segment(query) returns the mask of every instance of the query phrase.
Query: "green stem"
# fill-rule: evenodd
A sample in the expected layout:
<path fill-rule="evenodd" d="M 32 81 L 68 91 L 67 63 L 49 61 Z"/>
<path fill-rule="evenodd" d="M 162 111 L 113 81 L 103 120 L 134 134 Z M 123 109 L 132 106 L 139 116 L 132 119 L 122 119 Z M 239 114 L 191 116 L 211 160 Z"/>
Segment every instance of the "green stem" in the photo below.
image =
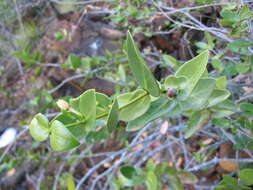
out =
<path fill-rule="evenodd" d="M 108 115 L 108 113 L 106 112 L 96 117 L 96 119 L 100 119 Z"/>
<path fill-rule="evenodd" d="M 128 103 L 119 108 L 119 110 L 121 110 L 134 103 L 138 101 L 144 97 L 150 94 L 146 91 L 145 93 L 138 97 L 134 99 Z M 108 115 L 108 112 L 106 112 L 96 117 L 96 119 L 99 119 L 104 117 Z"/>
<path fill-rule="evenodd" d="M 67 128 L 76 126 L 82 124 L 86 123 L 83 121 L 79 121 L 77 122 L 66 125 Z"/>
<path fill-rule="evenodd" d="M 128 103 L 119 108 L 119 110 L 121 110 L 130 105 L 138 101 L 149 94 L 146 90 L 145 93 L 138 97 L 134 99 Z"/>
<path fill-rule="evenodd" d="M 81 113 L 70 107 L 69 110 L 71 112 L 82 118 L 85 118 L 85 116 L 81 114 Z"/>

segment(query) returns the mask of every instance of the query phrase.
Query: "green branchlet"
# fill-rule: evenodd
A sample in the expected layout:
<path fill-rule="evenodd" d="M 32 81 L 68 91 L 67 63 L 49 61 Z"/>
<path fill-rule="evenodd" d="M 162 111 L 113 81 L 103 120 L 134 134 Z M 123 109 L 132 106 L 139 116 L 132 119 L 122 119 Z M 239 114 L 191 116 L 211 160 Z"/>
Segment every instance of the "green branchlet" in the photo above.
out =
<path fill-rule="evenodd" d="M 189 118 L 189 128 L 185 130 L 187 139 L 200 128 L 207 124 L 212 117 L 227 116 L 235 111 L 221 105 L 225 104 L 230 94 L 225 88 L 224 80 L 217 80 L 208 76 L 206 68 L 208 62 L 209 52 L 205 50 L 200 54 L 180 67 L 175 74 L 168 77 L 160 84 L 154 77 L 144 61 L 130 33 L 128 31 L 126 46 L 126 51 L 128 58 L 130 67 L 139 85 L 138 89 L 132 92 L 122 94 L 112 99 L 101 93 L 96 92 L 92 89 L 86 91 L 78 97 L 70 100 L 69 103 L 62 100 L 57 101 L 57 105 L 61 108 L 61 113 L 50 122 L 47 119 L 44 115 L 38 114 L 33 118 L 29 127 L 32 137 L 39 142 L 43 141 L 50 137 L 51 146 L 56 151 L 63 151 L 74 148 L 80 144 L 79 140 L 85 137 L 92 132 L 96 131 L 99 121 L 104 121 L 106 128 L 110 134 L 117 128 L 119 120 L 127 122 L 127 130 L 134 131 L 139 129 L 150 121 L 160 117 L 173 117 L 179 114 L 186 114 Z"/>

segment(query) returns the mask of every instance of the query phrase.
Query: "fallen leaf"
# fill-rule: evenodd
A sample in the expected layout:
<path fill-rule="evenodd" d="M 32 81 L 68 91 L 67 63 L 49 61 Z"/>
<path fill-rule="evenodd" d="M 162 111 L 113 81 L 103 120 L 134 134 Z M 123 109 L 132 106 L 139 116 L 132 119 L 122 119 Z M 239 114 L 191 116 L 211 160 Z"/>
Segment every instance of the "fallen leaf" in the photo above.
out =
<path fill-rule="evenodd" d="M 213 141 L 213 139 L 211 138 L 209 138 L 205 140 L 201 143 L 204 145 L 208 145 L 212 143 Z"/>
<path fill-rule="evenodd" d="M 219 157 L 222 158 L 233 158 L 235 156 L 235 152 L 232 148 L 233 145 L 230 143 L 225 143 L 220 146 Z M 231 161 L 221 161 L 220 163 L 219 161 L 219 166 L 226 172 L 231 173 L 237 171 L 239 168 L 239 164 L 237 162 Z"/>
<path fill-rule="evenodd" d="M 238 170 L 239 168 L 239 164 L 237 162 L 231 161 L 221 161 L 220 163 L 219 161 L 219 166 L 224 170 L 227 172 L 232 173 Z"/>
<path fill-rule="evenodd" d="M 196 184 L 198 182 L 198 178 L 193 174 L 189 172 L 184 170 L 181 170 L 177 172 L 178 176 L 182 182 L 182 183 L 187 184 Z"/>

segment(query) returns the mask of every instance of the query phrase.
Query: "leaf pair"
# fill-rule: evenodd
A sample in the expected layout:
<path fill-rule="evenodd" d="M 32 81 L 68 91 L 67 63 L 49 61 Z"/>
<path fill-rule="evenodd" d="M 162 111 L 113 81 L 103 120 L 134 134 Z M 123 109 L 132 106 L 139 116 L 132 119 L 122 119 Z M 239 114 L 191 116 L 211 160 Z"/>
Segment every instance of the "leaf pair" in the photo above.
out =
<path fill-rule="evenodd" d="M 196 131 L 205 126 L 211 118 L 212 114 L 213 112 L 217 118 L 217 116 L 218 112 L 220 115 L 227 116 L 223 114 L 231 114 L 231 109 L 225 109 L 225 110 L 220 107 L 218 111 L 218 109 L 214 107 L 223 102 L 230 96 L 230 94 L 227 90 L 215 88 L 216 84 L 216 80 L 211 78 L 201 78 L 198 82 L 197 84 L 188 98 L 184 101 L 180 102 L 180 104 L 183 110 L 190 111 L 188 110 L 194 111 L 191 116 L 189 121 L 188 122 L 188 127 L 186 131 L 185 137 L 188 138 L 193 135 Z M 208 108 L 212 108 L 211 111 L 207 110 Z M 233 114 L 233 109 L 232 112 Z"/>
<path fill-rule="evenodd" d="M 183 110 L 200 110 L 206 108 L 212 107 L 219 103 L 220 103 L 227 99 L 230 95 L 231 94 L 227 91 L 228 90 L 215 88 L 216 82 L 216 80 L 212 78 L 201 78 L 198 82 L 193 90 L 187 99 L 179 103 L 181 105 Z"/>
<path fill-rule="evenodd" d="M 72 134 L 65 126 L 64 124 L 57 120 L 54 120 L 50 125 L 48 120 L 45 116 L 40 113 L 33 118 L 29 127 L 30 133 L 35 140 L 39 142 L 45 141 L 48 137 L 49 135 L 50 137 L 50 144 L 54 151 L 62 151 L 74 148 L 74 147 L 79 146 L 80 143 L 78 141 Z"/>
<path fill-rule="evenodd" d="M 37 114 L 33 119 L 29 127 L 32 137 L 37 141 L 41 142 L 47 139 L 50 134 L 50 144 L 52 148 L 56 151 L 62 151 L 72 149 L 80 144 L 77 138 L 82 138 L 88 132 L 95 128 L 96 122 L 96 94 L 94 89 L 90 89 L 92 90 L 88 90 L 77 98 L 70 100 L 70 106 L 71 108 L 67 111 L 62 110 L 62 113 L 57 116 L 53 119 L 52 123 L 50 125 L 48 120 L 45 116 L 41 114 Z M 71 126 L 68 129 L 67 126 Z"/>

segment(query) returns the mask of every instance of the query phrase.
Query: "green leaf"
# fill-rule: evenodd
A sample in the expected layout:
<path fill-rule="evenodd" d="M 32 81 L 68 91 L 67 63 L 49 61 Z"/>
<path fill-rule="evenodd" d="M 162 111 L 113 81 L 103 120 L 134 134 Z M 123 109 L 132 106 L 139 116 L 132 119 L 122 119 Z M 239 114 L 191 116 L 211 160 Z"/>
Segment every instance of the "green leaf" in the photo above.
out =
<path fill-rule="evenodd" d="M 48 138 L 50 130 L 49 127 L 49 122 L 47 118 L 43 114 L 39 113 L 36 115 L 35 115 L 31 122 L 29 126 L 29 131 L 31 135 L 36 141 L 40 142 L 44 141 Z"/>
<path fill-rule="evenodd" d="M 181 105 L 183 110 L 198 110 L 202 109 L 207 105 L 207 101 L 214 89 L 216 81 L 214 80 L 216 79 L 208 78 L 203 78 L 198 81 L 198 82 L 190 95 L 185 101 L 181 101 L 180 104 Z"/>
<path fill-rule="evenodd" d="M 56 40 L 64 40 L 66 36 L 64 34 L 62 31 L 59 31 L 54 33 L 54 38 L 55 36 Z"/>
<path fill-rule="evenodd" d="M 138 130 L 146 124 L 155 119 L 170 113 L 171 114 L 173 114 L 173 108 L 177 107 L 176 106 L 176 102 L 172 101 L 171 102 L 168 98 L 162 97 L 151 103 L 150 107 L 149 108 L 145 114 L 134 120 L 129 122 L 127 126 L 127 131 L 134 131 Z"/>
<path fill-rule="evenodd" d="M 53 120 L 57 120 L 59 121 L 65 125 L 66 125 L 76 122 L 76 118 L 74 114 L 68 111 L 64 111 L 62 112 L 55 117 L 51 122 L 55 121 Z"/>
<path fill-rule="evenodd" d="M 123 65 L 121 63 L 118 68 L 118 74 L 120 78 L 121 81 L 125 82 L 126 80 L 126 73 Z"/>
<path fill-rule="evenodd" d="M 145 90 L 139 89 L 135 91 L 130 93 L 126 93 L 119 96 L 117 98 L 119 104 L 120 110 L 119 119 L 125 121 L 131 121 L 139 117 L 145 113 L 148 109 L 150 105 L 150 97 Z M 141 98 L 140 99 L 134 102 L 131 102 L 139 98 Z"/>
<path fill-rule="evenodd" d="M 158 190 L 158 181 L 157 177 L 153 171 L 148 171 L 146 176 L 146 180 L 147 190 Z"/>
<path fill-rule="evenodd" d="M 232 51 L 236 53 L 240 53 L 243 49 L 250 47 L 252 44 L 252 42 L 241 39 L 236 39 L 238 40 L 235 40 L 229 44 L 228 43 L 228 48 Z"/>
<path fill-rule="evenodd" d="M 215 57 L 213 57 L 211 61 L 212 66 L 218 71 L 221 72 L 225 69 L 224 68 L 220 59 Z"/>
<path fill-rule="evenodd" d="M 214 89 L 214 90 L 208 100 L 208 107 L 211 107 L 219 103 L 224 101 L 230 96 L 230 92 L 224 89 Z"/>
<path fill-rule="evenodd" d="M 172 190 L 184 190 L 183 184 L 181 182 L 178 176 L 177 177 L 177 172 L 175 168 L 173 167 L 168 167 L 167 172 L 169 180 L 169 182 L 171 186 Z"/>
<path fill-rule="evenodd" d="M 236 105 L 232 102 L 230 100 L 226 100 L 212 107 L 211 110 L 213 112 L 212 115 L 213 118 L 220 118 L 228 116 L 238 111 L 238 109 Z"/>
<path fill-rule="evenodd" d="M 115 178 L 113 178 L 111 182 L 111 189 L 114 190 L 122 190 L 120 188 L 120 184 L 119 180 L 118 180 Z"/>
<path fill-rule="evenodd" d="M 194 184 L 198 183 L 198 178 L 193 174 L 185 170 L 181 170 L 177 172 L 178 177 L 179 177 L 182 182 L 182 183 L 187 184 Z"/>
<path fill-rule="evenodd" d="M 227 85 L 227 80 L 226 76 L 221 76 L 223 77 L 219 77 L 216 81 L 216 87 L 220 89 L 225 89 Z"/>
<path fill-rule="evenodd" d="M 253 104 L 249 103 L 242 103 L 241 105 L 240 103 L 240 108 L 245 114 L 249 116 L 253 116 Z"/>
<path fill-rule="evenodd" d="M 206 68 L 204 72 L 200 78 L 208 78 L 209 76 L 207 68 Z"/>
<path fill-rule="evenodd" d="M 135 168 L 131 166 L 124 166 L 120 168 L 120 172 L 119 179 L 122 185 L 127 186 L 133 186 L 134 184 L 134 178 L 137 174 L 137 172 Z"/>
<path fill-rule="evenodd" d="M 108 115 L 107 124 L 108 131 L 111 132 L 116 128 L 118 123 L 119 117 L 119 107 L 117 99 L 115 99 L 112 105 Z"/>
<path fill-rule="evenodd" d="M 161 178 L 164 174 L 166 171 L 166 170 L 168 167 L 167 163 L 164 161 L 163 162 L 155 166 L 155 172 L 158 178 Z"/>
<path fill-rule="evenodd" d="M 50 144 L 53 150 L 56 151 L 63 151 L 71 149 L 80 145 L 80 144 L 78 141 L 66 127 L 60 121 L 56 120 L 52 122 L 51 127 Z"/>
<path fill-rule="evenodd" d="M 59 121 L 63 124 L 65 125 L 69 125 L 75 123 L 76 123 L 77 119 L 75 115 L 73 113 L 66 111 L 65 111 L 61 113 L 54 118 L 51 122 L 55 121 L 53 120 L 57 120 Z M 81 125 L 76 125 L 69 128 L 68 129 L 75 137 L 79 139 L 84 137 L 85 135 L 85 128 L 84 124 L 79 124 Z"/>
<path fill-rule="evenodd" d="M 205 36 L 208 42 L 208 45 L 210 49 L 213 49 L 215 45 L 214 43 L 214 39 L 210 33 L 205 31 Z"/>
<path fill-rule="evenodd" d="M 208 50 L 206 49 L 210 49 L 209 45 L 207 43 L 203 42 L 196 42 L 195 44 L 198 48 Z"/>
<path fill-rule="evenodd" d="M 110 135 L 107 129 L 108 128 L 103 128 L 97 131 L 93 131 L 89 132 L 85 138 L 87 143 L 93 143 L 100 142 L 109 138 Z M 105 126 L 104 124 L 103 126 Z"/>
<path fill-rule="evenodd" d="M 231 125 L 231 121 L 229 119 L 225 118 L 216 118 L 212 120 L 212 124 L 223 128 L 229 128 Z"/>
<path fill-rule="evenodd" d="M 13 55 L 20 59 L 22 62 L 26 63 L 26 64 L 25 68 L 29 68 L 30 67 L 38 62 L 42 62 L 43 60 L 43 56 L 37 51 L 33 53 L 31 52 L 31 48 L 29 47 L 27 48 L 26 48 L 21 51 L 16 51 Z"/>
<path fill-rule="evenodd" d="M 210 112 L 206 110 L 201 110 L 203 111 L 198 111 L 193 113 L 189 121 L 188 122 L 188 128 L 186 128 L 185 138 L 189 138 L 190 137 L 200 129 L 206 124 L 207 124 L 207 123 L 210 118 Z"/>
<path fill-rule="evenodd" d="M 252 181 L 253 177 L 253 169 L 244 169 L 240 171 L 239 174 L 240 181 L 244 184 L 249 186 L 253 185 L 253 179 Z"/>
<path fill-rule="evenodd" d="M 160 89 L 158 84 L 156 80 L 151 72 L 145 63 L 138 48 L 137 48 L 131 35 L 130 32 L 128 32 L 126 45 L 126 49 L 130 67 L 136 79 L 142 88 L 148 91 L 152 96 L 156 97 L 160 95 Z"/>
<path fill-rule="evenodd" d="M 69 55 L 67 60 L 67 64 L 71 65 L 73 68 L 79 68 L 81 64 L 81 57 L 74 55 Z"/>
<path fill-rule="evenodd" d="M 86 117 L 89 117 L 94 111 L 95 109 L 94 108 L 96 104 L 96 97 L 95 90 L 93 89 L 91 89 L 86 91 L 81 95 L 80 96 L 79 109 L 82 114 Z M 93 111 L 91 111 L 92 109 Z"/>
<path fill-rule="evenodd" d="M 187 78 L 183 76 L 179 77 L 174 76 L 170 76 L 166 78 L 164 84 L 164 85 L 166 89 L 171 88 L 182 89 L 186 87 L 187 83 Z"/>
<path fill-rule="evenodd" d="M 75 190 L 76 188 L 74 180 L 72 175 L 70 173 L 67 177 L 67 182 L 68 190 Z"/>
<path fill-rule="evenodd" d="M 109 108 L 109 106 L 111 102 L 110 98 L 104 94 L 96 92 L 96 113 L 97 115 L 101 115 L 101 114 L 106 112 Z"/>
<path fill-rule="evenodd" d="M 238 182 L 237 179 L 234 178 L 228 175 L 223 175 L 223 179 L 226 184 L 231 186 L 236 187 L 238 186 Z M 235 187 L 234 189 L 236 189 Z"/>
<path fill-rule="evenodd" d="M 165 63 L 165 65 L 166 65 L 174 69 L 178 68 L 180 64 L 180 62 L 173 57 L 169 55 L 164 54 L 162 57 L 162 58 Z"/>
<path fill-rule="evenodd" d="M 149 171 L 154 171 L 156 168 L 156 166 L 153 160 L 151 159 L 149 159 L 146 164 L 146 170 Z"/>
<path fill-rule="evenodd" d="M 229 116 L 233 114 L 234 113 L 236 112 L 234 110 L 224 109 L 220 108 L 222 109 L 218 108 L 212 108 L 211 111 L 213 112 L 212 117 L 215 118 L 221 118 Z"/>
<path fill-rule="evenodd" d="M 223 19 L 220 21 L 222 25 L 227 26 L 231 26 L 235 23 L 240 21 L 240 16 L 234 11 L 226 9 L 223 9 L 220 14 L 221 14 L 221 16 L 225 19 Z"/>
<path fill-rule="evenodd" d="M 79 97 L 70 99 L 70 107 L 71 107 L 77 111 L 80 112 L 79 105 L 80 99 L 80 95 Z"/>
<path fill-rule="evenodd" d="M 241 73 L 245 73 L 249 71 L 250 67 L 250 65 L 249 64 L 239 63 L 241 64 L 237 64 L 236 67 L 237 72 Z"/>
<path fill-rule="evenodd" d="M 235 63 L 231 62 L 224 62 L 226 63 L 222 63 L 225 65 L 224 70 L 224 74 L 227 76 L 232 76 L 237 74 L 236 65 Z"/>
<path fill-rule="evenodd" d="M 186 77 L 188 80 L 188 84 L 187 89 L 189 94 L 190 94 L 205 71 L 208 61 L 209 52 L 207 51 L 205 51 L 203 52 L 194 58 L 182 65 L 177 71 L 175 75 L 175 76 L 180 77 Z"/>
<path fill-rule="evenodd" d="M 84 115 L 85 119 L 85 128 L 88 132 L 89 131 L 95 127 L 96 117 L 96 94 L 94 89 L 90 89 L 83 93 L 80 97 L 79 108 L 80 112 Z"/>

